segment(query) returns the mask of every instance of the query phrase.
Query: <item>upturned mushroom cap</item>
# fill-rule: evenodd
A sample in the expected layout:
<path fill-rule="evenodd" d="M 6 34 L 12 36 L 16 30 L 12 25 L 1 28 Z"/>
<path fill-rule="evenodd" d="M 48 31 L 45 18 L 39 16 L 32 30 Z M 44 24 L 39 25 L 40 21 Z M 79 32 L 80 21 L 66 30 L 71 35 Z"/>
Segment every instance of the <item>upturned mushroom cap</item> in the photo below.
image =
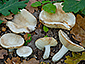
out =
<path fill-rule="evenodd" d="M 68 34 L 64 33 L 61 29 L 59 32 L 59 38 L 61 42 L 67 49 L 71 51 L 78 52 L 85 50 L 83 47 L 77 44 L 73 43 L 67 35 Z"/>
<path fill-rule="evenodd" d="M 12 21 L 8 21 L 6 25 L 7 25 L 10 29 L 11 30 L 16 33 L 22 33 L 23 32 L 28 33 L 34 31 L 37 23 L 37 20 L 36 19 L 31 13 L 24 9 L 22 9 L 20 13 L 14 16 L 14 19 Z"/>
<path fill-rule="evenodd" d="M 19 35 L 18 35 L 11 33 L 6 33 L 8 34 L 4 34 L 1 38 L 1 46 L 5 48 L 11 49 L 21 47 L 24 43 L 24 39 Z"/>
<path fill-rule="evenodd" d="M 44 48 L 46 45 L 55 46 L 57 45 L 57 41 L 52 37 L 46 37 L 38 39 L 35 43 L 36 47 L 41 50 L 44 50 Z"/>
<path fill-rule="evenodd" d="M 56 8 L 56 13 L 54 14 L 49 13 L 44 11 L 44 10 L 41 11 L 39 16 L 40 22 L 44 24 L 46 26 L 52 28 L 60 28 L 69 30 L 74 26 L 76 21 L 75 22 L 76 19 L 73 13 L 65 13 L 62 9 L 63 6 L 61 4 L 63 3 L 56 3 L 53 5 L 55 5 L 57 9 Z"/>
<path fill-rule="evenodd" d="M 23 46 L 23 47 L 17 49 L 16 52 L 20 57 L 27 57 L 32 54 L 32 49 L 31 48 L 27 46 Z"/>

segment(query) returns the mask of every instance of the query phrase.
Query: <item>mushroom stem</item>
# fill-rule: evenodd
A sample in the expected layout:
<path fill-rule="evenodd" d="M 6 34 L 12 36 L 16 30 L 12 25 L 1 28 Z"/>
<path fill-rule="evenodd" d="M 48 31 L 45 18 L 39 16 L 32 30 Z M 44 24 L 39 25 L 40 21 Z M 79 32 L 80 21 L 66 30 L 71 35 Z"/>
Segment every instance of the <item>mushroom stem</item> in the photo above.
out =
<path fill-rule="evenodd" d="M 45 47 L 45 51 L 43 57 L 45 59 L 47 59 L 49 57 L 50 53 L 50 45 L 46 45 Z"/>
<path fill-rule="evenodd" d="M 13 52 L 15 50 L 13 49 L 8 49 L 9 52 Z"/>
<path fill-rule="evenodd" d="M 64 45 L 63 45 L 61 49 L 60 49 L 58 53 L 57 53 L 52 57 L 52 61 L 55 62 L 61 59 L 63 56 L 68 50 Z"/>

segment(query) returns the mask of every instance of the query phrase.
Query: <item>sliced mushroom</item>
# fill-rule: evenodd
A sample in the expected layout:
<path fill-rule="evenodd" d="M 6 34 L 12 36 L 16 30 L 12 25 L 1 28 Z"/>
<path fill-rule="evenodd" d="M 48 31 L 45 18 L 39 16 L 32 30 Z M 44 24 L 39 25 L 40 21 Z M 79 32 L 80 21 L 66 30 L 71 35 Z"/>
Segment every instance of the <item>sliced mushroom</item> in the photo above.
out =
<path fill-rule="evenodd" d="M 18 35 L 11 33 L 6 33 L 8 34 L 4 34 L 1 38 L 1 46 L 5 48 L 8 48 L 9 50 L 10 53 L 12 50 L 12 49 L 21 47 L 24 43 L 24 39 L 19 35 Z"/>
<path fill-rule="evenodd" d="M 63 6 L 61 4 L 63 3 L 56 3 L 53 5 L 56 5 L 56 9 L 57 7 L 56 12 L 57 13 L 53 14 L 49 13 L 43 10 L 41 11 L 39 16 L 40 22 L 44 24 L 46 26 L 52 28 L 60 28 L 69 30 L 74 26 L 76 21 L 75 22 L 76 19 L 73 13 L 65 13 L 62 9 Z"/>
<path fill-rule="evenodd" d="M 24 57 L 25 58 L 31 55 L 32 54 L 32 50 L 31 47 L 25 46 L 22 47 L 17 49 L 16 52 L 20 57 Z"/>
<path fill-rule="evenodd" d="M 47 59 L 49 57 L 50 53 L 50 46 L 56 46 L 57 45 L 57 41 L 52 37 L 46 37 L 38 39 L 35 43 L 36 47 L 41 50 L 44 50 L 44 46 L 45 47 L 45 51 L 43 57 L 45 59 Z"/>
<path fill-rule="evenodd" d="M 77 44 L 73 43 L 67 35 L 68 34 L 64 33 L 61 29 L 59 32 L 59 37 L 60 41 L 63 45 L 61 49 L 60 49 L 58 53 L 57 53 L 53 56 L 52 61 L 55 62 L 62 58 L 65 53 L 69 50 L 75 52 L 79 52 L 85 50 L 83 47 Z"/>
<path fill-rule="evenodd" d="M 22 33 L 23 32 L 28 33 L 34 31 L 36 26 L 37 22 L 36 18 L 29 12 L 25 9 L 22 9 L 20 13 L 14 16 L 14 19 L 12 21 L 8 21 L 6 24 L 10 29 L 11 30 L 16 33 Z"/>

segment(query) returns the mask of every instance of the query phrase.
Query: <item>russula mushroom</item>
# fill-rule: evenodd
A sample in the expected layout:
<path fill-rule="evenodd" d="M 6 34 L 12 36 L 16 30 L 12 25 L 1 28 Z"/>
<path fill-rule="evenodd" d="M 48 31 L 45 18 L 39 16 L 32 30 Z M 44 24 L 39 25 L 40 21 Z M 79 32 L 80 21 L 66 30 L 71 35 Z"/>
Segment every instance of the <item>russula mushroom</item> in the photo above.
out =
<path fill-rule="evenodd" d="M 75 25 L 76 19 L 74 14 L 72 13 L 65 13 L 62 9 L 63 6 L 61 4 L 63 3 L 54 3 L 54 5 L 55 5 L 57 9 L 56 8 L 56 13 L 52 14 L 47 12 L 43 10 L 40 12 L 39 19 L 41 23 L 48 27 L 53 28 L 60 28 L 69 30 Z"/>
<path fill-rule="evenodd" d="M 68 34 L 64 33 L 61 29 L 59 32 L 59 37 L 60 41 L 63 45 L 59 51 L 60 52 L 58 52 L 53 56 L 52 61 L 55 62 L 62 58 L 65 53 L 69 50 L 75 52 L 79 52 L 85 50 L 83 47 L 77 44 L 73 43 L 67 35 Z"/>
<path fill-rule="evenodd" d="M 12 49 L 21 47 L 24 43 L 24 39 L 19 35 L 17 35 L 12 33 L 8 33 L 1 36 L 3 37 L 0 38 L 1 40 L 1 46 L 5 48 L 8 48 L 10 53 L 12 51 Z"/>
<path fill-rule="evenodd" d="M 32 50 L 31 47 L 25 46 L 22 47 L 17 49 L 16 52 L 20 57 L 24 57 L 25 58 L 32 54 Z"/>
<path fill-rule="evenodd" d="M 45 51 L 43 57 L 45 59 L 47 59 L 49 57 L 50 53 L 50 46 L 56 46 L 57 45 L 57 41 L 52 37 L 44 37 L 42 38 L 38 38 L 40 39 L 36 40 L 35 44 L 38 49 L 43 50 L 44 50 L 44 46 L 45 47 Z"/>
<path fill-rule="evenodd" d="M 16 33 L 22 33 L 23 32 L 28 33 L 34 31 L 36 26 L 37 22 L 36 18 L 29 12 L 25 9 L 22 9 L 20 13 L 14 16 L 14 19 L 12 21 L 8 21 L 6 24 L 10 29 L 12 31 Z"/>

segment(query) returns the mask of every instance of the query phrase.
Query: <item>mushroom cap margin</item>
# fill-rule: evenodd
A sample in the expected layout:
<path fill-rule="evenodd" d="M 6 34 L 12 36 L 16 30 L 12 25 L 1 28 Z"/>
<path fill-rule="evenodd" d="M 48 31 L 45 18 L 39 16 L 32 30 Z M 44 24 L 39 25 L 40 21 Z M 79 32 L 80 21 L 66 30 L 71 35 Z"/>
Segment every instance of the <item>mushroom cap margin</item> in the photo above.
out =
<path fill-rule="evenodd" d="M 77 44 L 73 43 L 67 35 L 66 33 L 65 33 L 61 30 L 59 30 L 59 38 L 61 42 L 65 47 L 71 51 L 75 52 L 79 52 L 85 50 L 83 47 Z"/>
<path fill-rule="evenodd" d="M 5 48 L 11 49 L 16 48 L 18 48 L 24 45 L 24 39 L 19 35 L 17 35 L 12 33 L 8 33 L 3 35 L 2 34 L 1 41 L 1 46 Z"/>
<path fill-rule="evenodd" d="M 27 46 L 23 46 L 23 47 L 17 49 L 16 52 L 20 57 L 27 57 L 32 54 L 32 50 L 31 47 Z"/>
<path fill-rule="evenodd" d="M 40 39 L 36 40 L 35 44 L 38 49 L 43 50 L 44 50 L 45 45 L 56 46 L 58 42 L 52 37 L 45 37 L 41 38 L 38 38 Z"/>

